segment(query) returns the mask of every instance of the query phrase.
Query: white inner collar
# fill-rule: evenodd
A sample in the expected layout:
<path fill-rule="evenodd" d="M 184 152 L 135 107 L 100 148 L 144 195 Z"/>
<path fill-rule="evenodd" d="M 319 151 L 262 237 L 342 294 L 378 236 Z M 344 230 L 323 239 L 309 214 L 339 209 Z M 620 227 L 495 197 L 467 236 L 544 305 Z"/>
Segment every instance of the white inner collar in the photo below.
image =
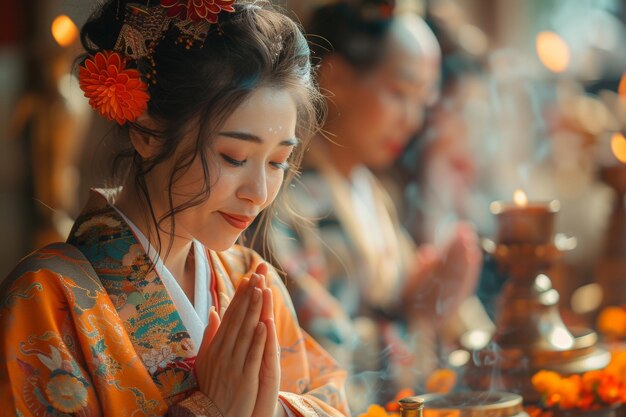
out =
<path fill-rule="evenodd" d="M 117 208 L 113 206 L 118 213 L 129 226 L 154 264 L 155 269 L 171 297 L 184 325 L 188 331 L 197 351 L 201 343 L 205 327 L 208 323 L 208 312 L 214 301 L 211 294 L 211 270 L 206 248 L 197 240 L 193 240 L 195 271 L 194 303 L 192 304 L 174 277 L 164 264 L 153 247 L 140 229 Z"/>

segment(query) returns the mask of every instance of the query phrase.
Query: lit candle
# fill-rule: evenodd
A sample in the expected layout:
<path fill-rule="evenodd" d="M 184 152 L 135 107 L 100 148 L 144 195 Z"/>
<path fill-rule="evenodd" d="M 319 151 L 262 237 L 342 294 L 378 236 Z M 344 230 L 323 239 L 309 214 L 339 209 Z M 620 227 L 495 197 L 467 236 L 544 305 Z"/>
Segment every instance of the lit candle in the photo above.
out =
<path fill-rule="evenodd" d="M 497 201 L 490 204 L 490 209 L 493 214 L 497 216 L 498 224 L 497 242 L 501 244 L 522 244 L 541 245 L 551 243 L 553 239 L 554 227 L 554 214 L 559 211 L 560 206 L 559 202 L 555 200 L 545 203 L 534 202 L 529 203 L 525 193 L 521 190 L 516 190 L 514 194 L 514 204 Z"/>

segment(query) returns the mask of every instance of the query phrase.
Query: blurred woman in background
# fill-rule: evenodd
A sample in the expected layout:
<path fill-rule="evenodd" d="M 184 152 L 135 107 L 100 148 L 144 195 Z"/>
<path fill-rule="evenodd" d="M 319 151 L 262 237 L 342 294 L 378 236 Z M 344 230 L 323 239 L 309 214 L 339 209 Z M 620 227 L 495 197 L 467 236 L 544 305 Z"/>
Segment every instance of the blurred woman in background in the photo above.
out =
<path fill-rule="evenodd" d="M 436 101 L 439 70 L 439 49 L 436 39 L 423 20 L 413 13 L 395 14 L 391 3 L 380 0 L 363 0 L 358 5 L 344 1 L 320 8 L 313 13 L 308 29 L 315 42 L 314 53 L 321 61 L 318 83 L 327 96 L 329 112 L 323 135 L 314 140 L 306 155 L 301 179 L 285 193 L 285 203 L 294 210 L 284 210 L 276 220 L 273 241 L 280 264 L 289 276 L 288 284 L 302 325 L 353 373 L 348 387 L 351 404 L 357 412 L 374 399 L 387 400 L 399 388 L 416 387 L 431 370 L 437 367 L 435 328 L 441 331 L 460 303 L 473 291 L 481 263 L 476 235 L 468 224 L 458 224 L 444 245 L 416 247 L 400 225 L 393 203 L 373 173 L 389 168 L 411 138 L 421 127 L 425 106 Z"/>

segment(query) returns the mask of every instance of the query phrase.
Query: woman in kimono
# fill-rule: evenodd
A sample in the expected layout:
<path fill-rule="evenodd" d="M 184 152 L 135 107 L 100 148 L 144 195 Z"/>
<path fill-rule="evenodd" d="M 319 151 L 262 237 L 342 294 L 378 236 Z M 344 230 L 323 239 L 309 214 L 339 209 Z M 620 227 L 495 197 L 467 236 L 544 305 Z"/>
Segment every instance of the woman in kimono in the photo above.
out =
<path fill-rule="evenodd" d="M 297 25 L 265 3 L 247 4 L 230 0 L 135 2 L 113 0 L 105 2 L 83 27 L 81 37 L 87 54 L 80 60 L 79 85 L 96 111 L 120 124 L 124 148 L 118 156 L 128 162 L 121 188 L 94 191 L 65 243 L 53 244 L 26 257 L 3 283 L 0 295 L 0 416 L 202 416 L 245 417 L 349 415 L 343 391 L 343 372 L 326 352 L 301 331 L 286 290 L 273 269 L 251 250 L 233 244 L 256 217 L 268 212 L 281 186 L 294 174 L 306 138 L 316 130 L 321 100 L 312 80 L 308 46 Z"/>
<path fill-rule="evenodd" d="M 473 291 L 479 272 L 481 256 L 475 232 L 468 224 L 459 224 L 442 245 L 417 248 L 399 223 L 393 202 L 372 171 L 388 169 L 420 126 L 425 106 L 436 98 L 440 56 L 438 44 L 425 22 L 413 14 L 394 15 L 390 1 L 363 0 L 355 2 L 342 1 L 322 7 L 313 13 L 308 32 L 331 43 L 332 49 L 320 40 L 313 53 L 322 59 L 319 74 L 320 89 L 328 92 L 328 116 L 324 129 L 327 137 L 315 140 L 306 155 L 301 178 L 284 196 L 294 212 L 310 220 L 308 224 L 285 209 L 276 221 L 272 241 L 280 264 L 289 276 L 288 285 L 302 326 L 352 373 L 347 388 L 353 411 L 359 411 L 380 393 L 386 401 L 399 389 L 407 387 L 422 388 L 419 384 L 438 365 L 437 344 L 445 338 L 446 325 L 462 301 Z"/>

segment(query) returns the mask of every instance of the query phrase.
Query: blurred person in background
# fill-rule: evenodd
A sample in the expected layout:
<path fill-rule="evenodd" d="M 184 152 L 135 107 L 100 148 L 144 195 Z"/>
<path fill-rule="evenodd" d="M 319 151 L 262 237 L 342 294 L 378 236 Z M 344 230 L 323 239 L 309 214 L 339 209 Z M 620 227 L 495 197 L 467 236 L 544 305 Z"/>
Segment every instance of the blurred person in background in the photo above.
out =
<path fill-rule="evenodd" d="M 315 139 L 306 154 L 301 178 L 284 194 L 286 207 L 275 220 L 272 241 L 280 265 L 288 275 L 288 285 L 302 325 L 352 373 L 348 386 L 348 397 L 355 412 L 373 401 L 386 401 L 400 388 L 418 388 L 428 374 L 438 366 L 437 351 L 449 320 L 453 318 L 460 303 L 473 292 L 481 263 L 476 234 L 470 224 L 458 223 L 438 246 L 427 245 L 417 248 L 399 222 L 392 199 L 374 174 L 390 168 L 409 140 L 421 127 L 425 107 L 437 99 L 440 57 L 437 41 L 425 22 L 414 13 L 397 13 L 390 1 L 364 0 L 356 3 L 343 1 L 322 7 L 313 12 L 307 29 L 314 43 L 313 51 L 321 61 L 318 75 L 320 86 L 327 96 L 329 114 L 322 135 Z"/>

